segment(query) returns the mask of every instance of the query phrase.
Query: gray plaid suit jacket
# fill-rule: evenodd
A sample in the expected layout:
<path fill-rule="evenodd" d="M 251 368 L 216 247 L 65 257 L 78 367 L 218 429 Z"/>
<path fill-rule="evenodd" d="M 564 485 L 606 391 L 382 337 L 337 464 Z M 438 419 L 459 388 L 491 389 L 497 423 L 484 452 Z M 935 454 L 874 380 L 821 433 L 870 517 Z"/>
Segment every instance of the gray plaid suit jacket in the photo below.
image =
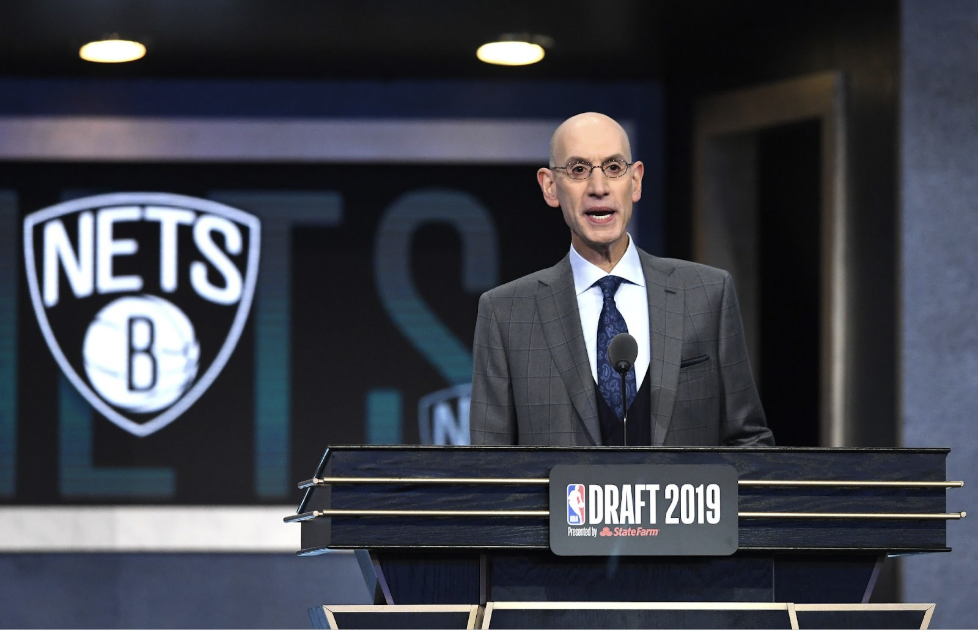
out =
<path fill-rule="evenodd" d="M 471 443 L 477 445 L 499 444 L 585 446 L 601 444 L 595 386 L 584 341 L 569 257 L 553 266 L 496 288 L 481 296 L 474 342 L 474 366 L 470 416 Z M 643 419 L 651 424 L 654 445 L 699 446 L 736 445 L 773 445 L 749 365 L 737 298 L 731 277 L 727 272 L 692 262 L 659 258 L 638 250 L 647 285 L 651 335 L 651 417 Z"/>

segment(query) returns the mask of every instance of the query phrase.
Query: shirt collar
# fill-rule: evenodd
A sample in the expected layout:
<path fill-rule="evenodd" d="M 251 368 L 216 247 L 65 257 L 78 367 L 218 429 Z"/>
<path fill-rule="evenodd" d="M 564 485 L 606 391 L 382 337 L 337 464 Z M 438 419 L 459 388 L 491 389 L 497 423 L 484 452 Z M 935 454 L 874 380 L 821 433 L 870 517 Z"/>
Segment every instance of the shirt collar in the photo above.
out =
<path fill-rule="evenodd" d="M 571 245 L 569 258 L 574 279 L 576 295 L 579 295 L 591 288 L 596 281 L 608 275 L 615 275 L 633 284 L 644 287 L 645 279 L 637 249 L 634 244 L 634 239 L 629 235 L 629 243 L 624 255 L 614 268 L 608 273 L 585 259 Z"/>

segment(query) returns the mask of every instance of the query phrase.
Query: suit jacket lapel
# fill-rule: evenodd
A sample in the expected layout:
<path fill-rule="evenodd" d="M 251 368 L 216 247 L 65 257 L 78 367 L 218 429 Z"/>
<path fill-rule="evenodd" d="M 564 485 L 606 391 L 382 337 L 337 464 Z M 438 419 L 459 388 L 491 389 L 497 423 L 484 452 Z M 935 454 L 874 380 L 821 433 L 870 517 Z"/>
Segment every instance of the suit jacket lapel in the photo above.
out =
<path fill-rule="evenodd" d="M 540 276 L 541 283 L 536 294 L 537 307 L 544 335 L 556 366 L 570 396 L 574 408 L 581 419 L 594 444 L 600 444 L 601 440 L 594 381 L 582 331 L 574 282 L 569 258 L 565 257 L 562 261 Z"/>
<path fill-rule="evenodd" d="M 684 290 L 673 277 L 673 268 L 662 264 L 660 260 L 639 250 L 647 288 L 651 338 L 650 386 L 651 400 L 652 445 L 662 445 L 671 423 L 675 400 L 680 366 L 685 322 L 685 301 Z"/>

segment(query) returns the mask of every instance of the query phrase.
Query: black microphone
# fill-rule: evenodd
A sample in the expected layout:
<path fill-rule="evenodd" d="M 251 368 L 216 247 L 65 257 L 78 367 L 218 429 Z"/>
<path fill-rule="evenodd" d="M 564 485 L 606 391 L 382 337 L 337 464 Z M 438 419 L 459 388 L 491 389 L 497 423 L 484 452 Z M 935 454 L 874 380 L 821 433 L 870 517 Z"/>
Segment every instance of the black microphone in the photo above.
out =
<path fill-rule="evenodd" d="M 620 333 L 613 338 L 609 345 L 608 354 L 608 358 L 612 365 L 619 374 L 624 375 L 632 366 L 637 357 L 638 351 L 637 343 L 634 337 L 627 333 Z"/>
<path fill-rule="evenodd" d="M 633 365 L 638 353 L 638 347 L 635 338 L 627 333 L 620 333 L 611 340 L 608 351 L 608 360 L 621 377 L 623 424 L 623 445 L 627 445 L 627 408 L 626 385 L 626 375 Z"/>

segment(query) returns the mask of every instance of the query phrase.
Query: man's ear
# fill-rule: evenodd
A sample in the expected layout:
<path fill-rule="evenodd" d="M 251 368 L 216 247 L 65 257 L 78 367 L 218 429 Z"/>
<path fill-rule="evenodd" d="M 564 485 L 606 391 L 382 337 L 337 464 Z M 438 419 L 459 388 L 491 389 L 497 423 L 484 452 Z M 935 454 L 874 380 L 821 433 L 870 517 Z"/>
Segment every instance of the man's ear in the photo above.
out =
<path fill-rule="evenodd" d="M 547 204 L 554 208 L 559 207 L 559 200 L 556 193 L 556 183 L 553 171 L 548 168 L 540 168 L 537 173 L 537 180 L 543 194 L 544 199 Z"/>
<path fill-rule="evenodd" d="M 632 179 L 632 202 L 637 202 L 641 199 L 642 185 L 642 181 L 644 174 L 644 165 L 641 161 L 637 161 L 632 164 L 630 175 Z"/>

